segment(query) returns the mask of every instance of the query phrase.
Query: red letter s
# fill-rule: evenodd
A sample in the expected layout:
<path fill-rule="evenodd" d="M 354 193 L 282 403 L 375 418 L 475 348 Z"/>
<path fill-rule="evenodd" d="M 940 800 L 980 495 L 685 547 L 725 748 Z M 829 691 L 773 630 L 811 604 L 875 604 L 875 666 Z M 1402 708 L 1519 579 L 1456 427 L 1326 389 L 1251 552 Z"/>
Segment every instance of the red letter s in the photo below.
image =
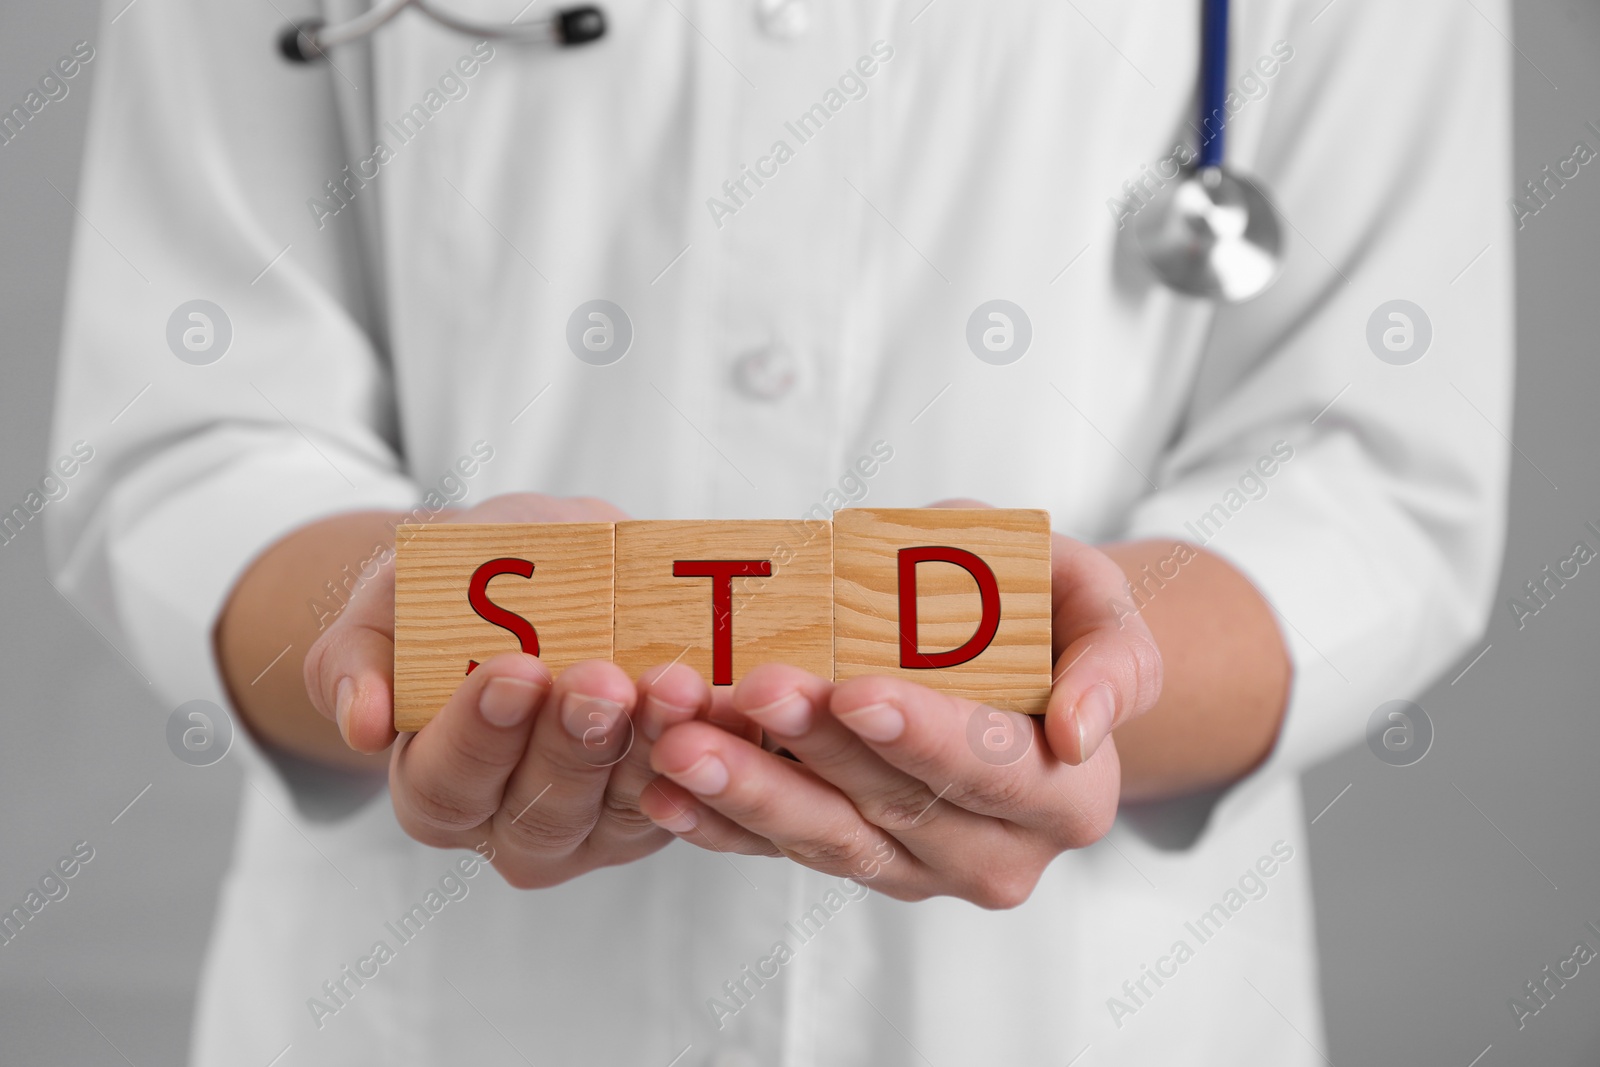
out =
<path fill-rule="evenodd" d="M 492 624 L 507 630 L 518 638 L 522 652 L 536 656 L 541 653 L 537 634 L 532 624 L 522 617 L 493 603 L 488 599 L 487 586 L 491 579 L 502 574 L 512 574 L 531 579 L 535 568 L 532 562 L 515 558 L 503 557 L 484 562 L 475 570 L 469 583 L 468 600 L 475 613 Z M 477 660 L 470 660 L 466 673 L 470 674 L 479 664 Z"/>

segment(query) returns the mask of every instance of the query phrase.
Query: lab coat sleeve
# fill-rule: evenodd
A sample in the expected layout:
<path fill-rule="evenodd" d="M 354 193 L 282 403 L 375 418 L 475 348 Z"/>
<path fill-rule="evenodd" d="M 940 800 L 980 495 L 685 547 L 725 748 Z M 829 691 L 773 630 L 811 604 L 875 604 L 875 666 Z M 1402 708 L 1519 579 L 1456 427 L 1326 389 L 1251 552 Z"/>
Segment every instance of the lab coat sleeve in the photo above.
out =
<path fill-rule="evenodd" d="M 390 376 L 371 334 L 357 227 L 349 216 L 318 230 L 307 205 L 346 163 L 328 69 L 292 67 L 277 56 L 273 40 L 283 24 L 271 4 L 217 4 L 191 0 L 148 0 L 136 6 L 110 3 L 93 46 L 93 105 L 81 182 L 71 196 L 78 213 L 63 334 L 52 454 L 90 451 L 67 496 L 47 509 L 49 565 L 56 586 L 143 677 L 165 710 L 198 698 L 229 706 L 213 658 L 212 627 L 236 579 L 264 547 L 318 517 L 354 509 L 411 509 L 418 494 L 396 454 Z M 200 297 L 221 307 L 233 334 L 224 356 L 207 366 L 184 362 L 169 344 L 169 319 L 180 305 Z M 236 728 L 233 748 L 279 789 L 279 770 Z M 269 668 L 295 671 L 295 658 Z"/>
<path fill-rule="evenodd" d="M 1265 55 L 1276 37 L 1295 50 L 1262 98 L 1247 102 L 1230 128 L 1233 165 L 1261 176 L 1284 221 L 1288 265 L 1276 286 L 1251 303 L 1219 310 L 1194 387 L 1191 409 L 1154 479 L 1160 485 L 1132 511 L 1125 536 L 1199 541 L 1241 569 L 1274 609 L 1293 664 L 1292 694 L 1281 733 L 1265 765 L 1233 791 L 1239 803 L 1267 780 L 1298 771 L 1362 737 L 1369 716 L 1383 701 L 1414 698 L 1447 667 L 1476 651 L 1491 606 L 1502 549 L 1512 401 L 1514 229 L 1510 210 L 1508 14 L 1503 3 L 1316 3 L 1241 25 L 1245 56 Z M 1397 298 L 1414 302 L 1431 321 L 1432 341 L 1423 357 L 1407 366 L 1383 362 L 1368 344 L 1368 322 L 1380 305 Z M 1530 468 L 1534 492 L 1546 485 Z"/>

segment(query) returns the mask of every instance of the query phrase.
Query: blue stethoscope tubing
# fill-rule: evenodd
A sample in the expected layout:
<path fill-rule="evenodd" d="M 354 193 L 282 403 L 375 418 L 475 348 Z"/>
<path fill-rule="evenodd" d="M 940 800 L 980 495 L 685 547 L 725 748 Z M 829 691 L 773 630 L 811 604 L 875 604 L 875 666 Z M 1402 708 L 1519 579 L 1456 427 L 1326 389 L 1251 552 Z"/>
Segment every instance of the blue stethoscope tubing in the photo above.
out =
<path fill-rule="evenodd" d="M 1224 156 L 1224 132 L 1227 114 L 1225 104 L 1227 90 L 1230 0 L 1203 0 L 1201 37 L 1200 122 L 1199 168 L 1222 167 Z M 1208 133 L 1207 118 L 1217 119 L 1214 131 Z"/>

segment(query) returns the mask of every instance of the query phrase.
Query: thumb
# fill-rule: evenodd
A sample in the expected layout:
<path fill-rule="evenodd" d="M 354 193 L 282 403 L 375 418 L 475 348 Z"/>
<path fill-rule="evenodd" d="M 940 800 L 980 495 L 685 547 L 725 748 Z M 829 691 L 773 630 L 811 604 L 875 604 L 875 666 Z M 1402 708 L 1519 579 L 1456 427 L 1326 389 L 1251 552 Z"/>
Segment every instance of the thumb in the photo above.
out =
<path fill-rule="evenodd" d="M 1150 629 L 1126 596 L 1126 578 L 1120 566 L 1099 550 L 1057 535 L 1053 563 L 1054 635 L 1059 652 L 1045 723 L 1046 736 L 1054 753 L 1066 762 L 1079 765 L 1088 759 L 1117 727 L 1153 708 L 1162 688 L 1162 656 Z"/>

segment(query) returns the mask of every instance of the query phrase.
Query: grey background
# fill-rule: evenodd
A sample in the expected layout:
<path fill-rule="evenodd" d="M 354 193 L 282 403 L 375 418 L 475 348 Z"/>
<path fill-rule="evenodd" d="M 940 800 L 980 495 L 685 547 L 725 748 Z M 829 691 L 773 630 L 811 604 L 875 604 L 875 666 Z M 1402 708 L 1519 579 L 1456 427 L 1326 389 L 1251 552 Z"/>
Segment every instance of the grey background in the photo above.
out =
<path fill-rule="evenodd" d="M 1600 429 L 1591 405 L 1600 392 L 1600 173 L 1589 165 L 1517 236 L 1519 368 L 1509 546 L 1486 654 L 1452 684 L 1476 648 L 1421 700 L 1436 727 L 1433 751 L 1414 767 L 1388 767 L 1362 747 L 1319 766 L 1305 776 L 1330 1042 L 1322 1051 L 1333 1064 L 1539 1065 L 1600 1064 L 1600 968 L 1588 967 L 1519 1033 L 1506 1002 L 1544 966 L 1568 957 L 1587 920 L 1600 924 L 1600 720 L 1593 695 L 1599 675 L 1600 580 L 1589 567 L 1520 632 L 1504 601 L 1546 565 L 1568 556 L 1586 521 L 1600 521 Z M 46 581 L 39 528 L 0 548 L 0 708 L 0 899 L 9 909 L 79 839 L 96 849 L 63 901 L 50 904 L 0 955 L 0 1063 L 182 1063 L 196 978 L 230 844 L 240 778 L 233 759 L 202 769 L 183 765 L 165 747 L 165 716 L 143 680 Z M 11 144 L 0 149 L 0 317 L 5 386 L 0 392 L 0 500 L 8 510 L 44 474 L 56 347 L 92 65 Z M 1519 182 L 1569 155 L 1576 139 L 1600 145 L 1585 121 L 1600 123 L 1600 8 L 1593 1 L 1529 0 L 1515 5 L 1516 76 L 1515 175 Z M 96 38 L 97 3 L 56 0 L 0 10 L 0 100 L 10 104 L 77 40 Z"/>

